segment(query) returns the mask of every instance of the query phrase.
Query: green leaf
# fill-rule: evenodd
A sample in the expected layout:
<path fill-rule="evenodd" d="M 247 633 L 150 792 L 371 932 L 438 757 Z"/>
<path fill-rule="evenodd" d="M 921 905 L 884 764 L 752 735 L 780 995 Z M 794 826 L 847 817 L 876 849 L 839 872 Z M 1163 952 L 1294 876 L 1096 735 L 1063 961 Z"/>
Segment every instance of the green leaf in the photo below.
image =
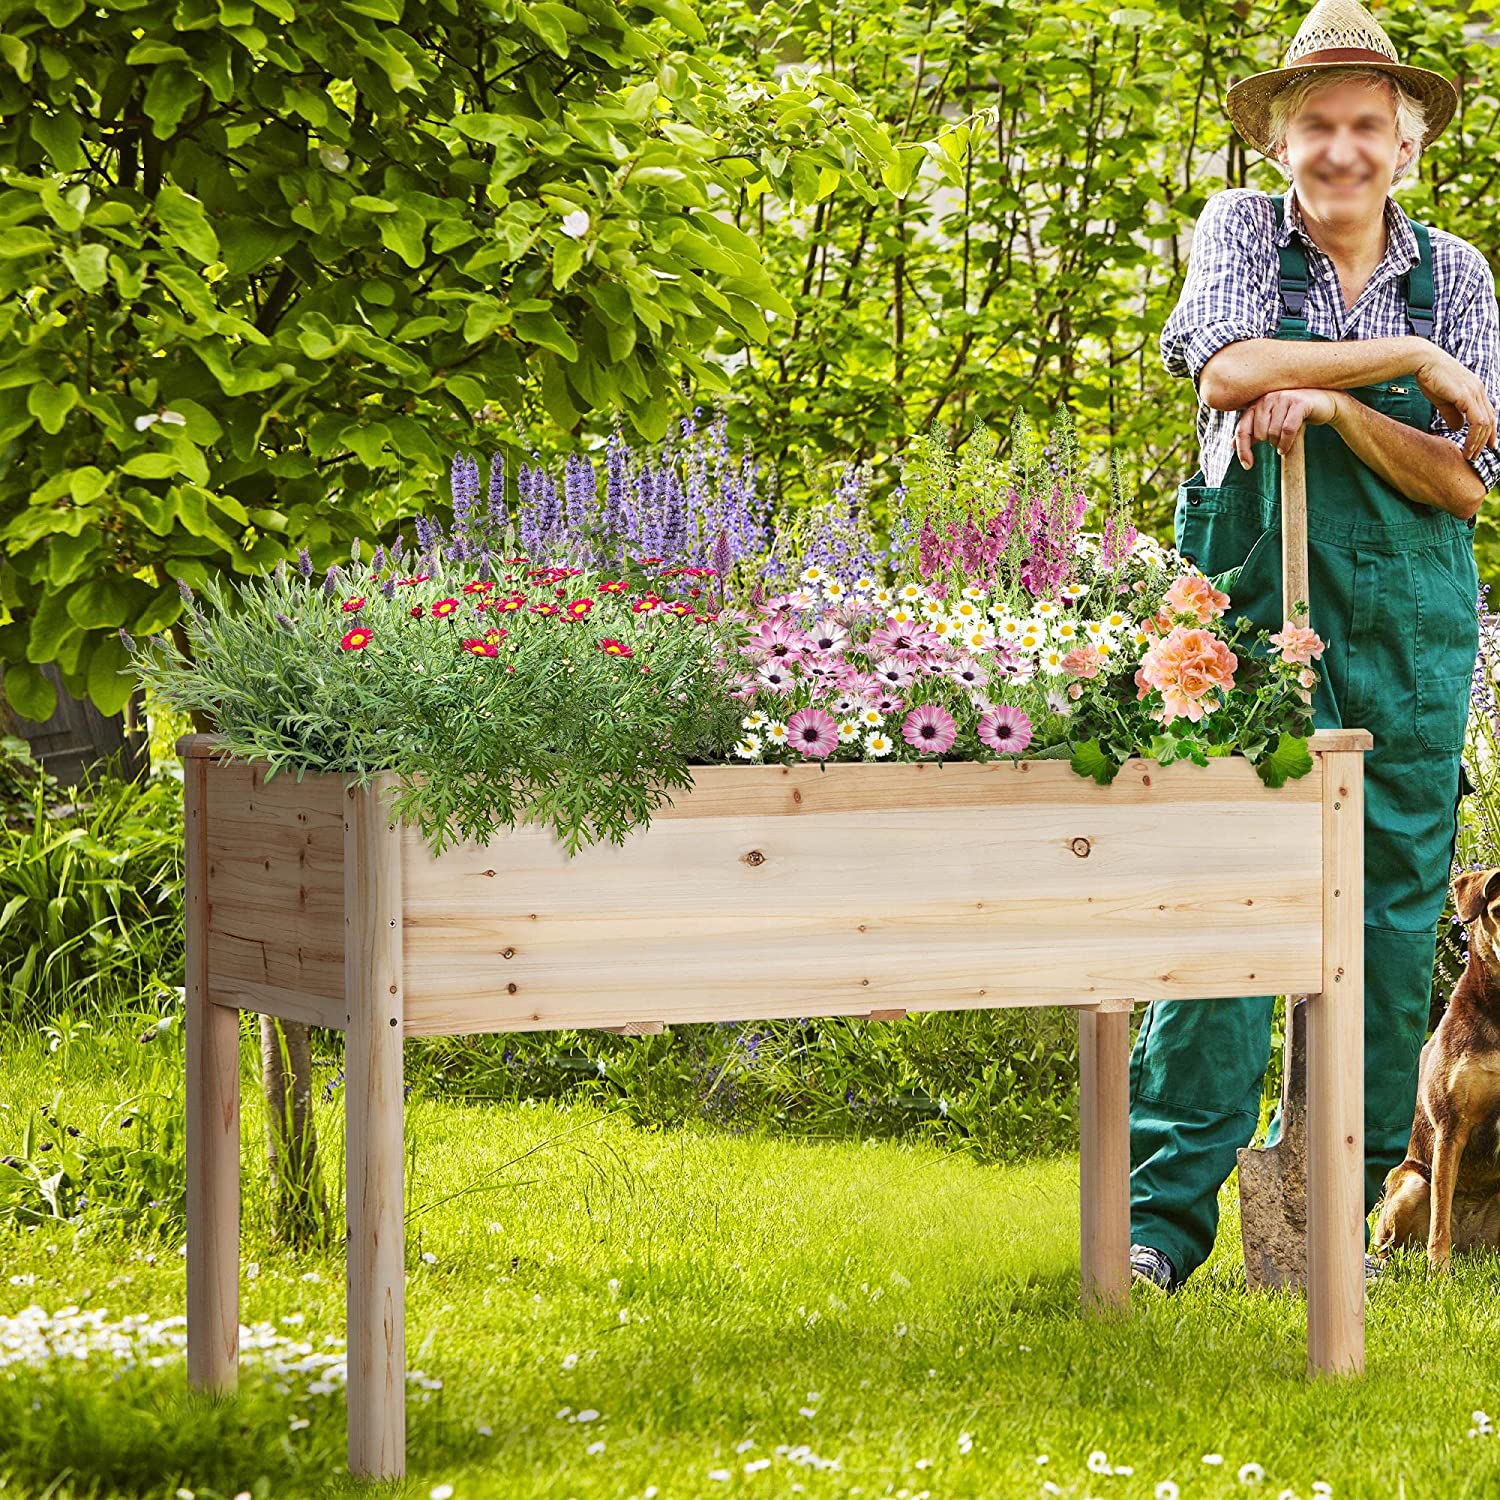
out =
<path fill-rule="evenodd" d="M 1105 753 L 1097 738 L 1076 744 L 1070 763 L 1073 770 L 1079 775 L 1093 779 L 1101 786 L 1109 786 L 1118 774 L 1121 765 Z"/>
<path fill-rule="evenodd" d="M 51 681 L 43 675 L 39 667 L 29 662 L 7 664 L 4 670 L 4 683 L 5 695 L 17 713 L 27 720 L 43 722 L 51 717 L 57 706 L 57 692 Z"/>
<path fill-rule="evenodd" d="M 36 9 L 54 29 L 61 30 L 67 27 L 81 15 L 85 7 L 85 0 L 36 0 Z"/>
<path fill-rule="evenodd" d="M 123 710 L 137 684 L 137 675 L 131 665 L 130 656 L 117 633 L 112 632 L 98 639 L 90 656 L 87 672 L 87 693 L 100 712 L 106 715 L 113 715 Z"/>
<path fill-rule="evenodd" d="M 51 251 L 54 245 L 51 234 L 33 226 L 6 226 L 0 236 L 0 258 L 15 259 Z"/>
<path fill-rule="evenodd" d="M 583 256 L 582 246 L 578 241 L 570 238 L 564 238 L 557 244 L 554 254 L 552 272 L 553 288 L 562 288 L 581 267 Z"/>
<path fill-rule="evenodd" d="M 386 199 L 360 194 L 349 199 L 350 206 L 367 212 L 379 214 L 393 214 L 398 212 L 399 205 Z"/>
<path fill-rule="evenodd" d="M 551 350 L 569 361 L 576 360 L 578 356 L 578 346 L 552 312 L 548 310 L 539 312 L 518 312 L 512 322 L 518 334 L 532 344 Z"/>
<path fill-rule="evenodd" d="M 82 290 L 90 294 L 99 292 L 108 281 L 108 249 L 103 243 L 94 243 L 76 247 L 63 247 L 62 258 L 74 280 Z"/>
<path fill-rule="evenodd" d="M 35 113 L 31 116 L 29 128 L 33 139 L 50 157 L 55 168 L 62 172 L 75 172 L 86 164 L 81 148 L 82 127 L 79 117 L 71 112 L 54 114 Z"/>
<path fill-rule="evenodd" d="M 158 479 L 176 476 L 181 471 L 179 461 L 174 453 L 148 452 L 135 455 L 120 466 L 120 472 L 137 477 Z"/>
<path fill-rule="evenodd" d="M 423 266 L 426 255 L 424 240 L 426 221 L 421 215 L 407 208 L 398 208 L 394 214 L 380 220 L 379 231 L 382 242 L 414 270 Z"/>
<path fill-rule="evenodd" d="M 143 112 L 151 124 L 152 135 L 159 140 L 165 140 L 172 136 L 188 111 L 198 103 L 205 91 L 202 82 L 181 63 L 167 63 L 153 67 L 145 95 Z"/>
<path fill-rule="evenodd" d="M 206 217 L 202 203 L 169 182 L 159 189 L 154 205 L 156 213 L 163 225 L 188 255 L 206 265 L 216 262 L 220 257 L 219 241 Z"/>
<path fill-rule="evenodd" d="M 1282 732 L 1275 749 L 1261 757 L 1255 764 L 1256 772 L 1267 786 L 1274 789 L 1283 786 L 1288 779 L 1298 779 L 1310 772 L 1313 765 L 1306 738 Z"/>
<path fill-rule="evenodd" d="M 9 34 L 0 34 L 0 55 L 23 83 L 30 81 L 32 66 L 32 54 L 26 43 L 19 37 Z"/>
<path fill-rule="evenodd" d="M 68 412 L 79 402 L 79 392 L 70 381 L 56 387 L 45 380 L 30 388 L 27 402 L 28 410 L 35 416 L 45 432 L 53 436 L 61 431 Z"/>

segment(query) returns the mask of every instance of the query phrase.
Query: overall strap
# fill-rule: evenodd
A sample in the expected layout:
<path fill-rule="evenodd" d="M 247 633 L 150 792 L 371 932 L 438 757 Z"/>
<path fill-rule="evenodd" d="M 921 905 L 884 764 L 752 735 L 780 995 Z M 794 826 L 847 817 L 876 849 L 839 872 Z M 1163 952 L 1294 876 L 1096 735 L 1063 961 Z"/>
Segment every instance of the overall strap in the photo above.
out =
<path fill-rule="evenodd" d="M 1417 240 L 1420 254 L 1420 261 L 1406 273 L 1404 280 L 1408 316 L 1413 334 L 1431 340 L 1434 324 L 1433 262 L 1430 234 L 1427 225 L 1408 218 Z"/>
<path fill-rule="evenodd" d="M 1309 284 L 1306 252 L 1295 235 L 1283 245 L 1278 245 L 1280 316 L 1276 337 L 1306 338 L 1308 333 L 1305 315 L 1305 305 Z M 1409 219 L 1417 241 L 1420 259 L 1402 278 L 1410 330 L 1419 337 L 1431 339 L 1434 325 L 1433 265 L 1430 232 L 1425 224 Z M 1285 215 L 1284 195 L 1274 195 L 1271 200 L 1274 206 L 1277 234 L 1281 231 Z"/>
<path fill-rule="evenodd" d="M 1309 283 L 1305 251 L 1293 236 L 1285 245 L 1278 245 L 1278 275 L 1281 313 L 1276 337 L 1305 339 L 1308 333 L 1304 309 Z M 1276 229 L 1279 236 L 1284 220 L 1284 195 L 1274 195 L 1271 200 L 1275 209 Z"/>

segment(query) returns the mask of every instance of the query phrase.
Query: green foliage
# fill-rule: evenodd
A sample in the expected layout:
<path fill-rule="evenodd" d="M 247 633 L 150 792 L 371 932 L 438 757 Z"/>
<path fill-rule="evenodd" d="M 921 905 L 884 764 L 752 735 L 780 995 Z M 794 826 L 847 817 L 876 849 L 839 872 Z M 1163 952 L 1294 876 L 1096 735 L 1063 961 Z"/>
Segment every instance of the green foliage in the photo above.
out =
<path fill-rule="evenodd" d="M 192 608 L 184 628 L 190 656 L 162 637 L 138 653 L 144 680 L 162 703 L 208 716 L 229 754 L 268 763 L 271 771 L 347 772 L 362 783 L 384 770 L 398 778 L 393 812 L 419 827 L 435 853 L 457 840 L 487 841 L 496 829 L 532 820 L 552 828 L 570 854 L 587 842 L 622 839 L 677 789 L 690 786 L 692 762 L 721 759 L 736 736 L 740 706 L 729 694 L 733 674 L 721 660 L 723 631 L 710 617 L 634 611 L 626 595 L 606 592 L 606 577 L 564 569 L 569 598 L 595 601 L 583 618 L 483 609 L 492 587 L 473 565 L 437 563 L 410 588 L 358 566 L 332 591 L 283 568 L 231 590 L 212 578 L 205 587 L 206 612 Z M 605 639 L 624 647 L 628 654 L 608 654 Z"/>
<path fill-rule="evenodd" d="M 461 6 L 454 0 L 324 0 L 257 7 L 234 0 L 146 0 L 116 7 L 0 0 L 0 540 L 0 655 L 12 704 L 38 718 L 52 697 L 36 666 L 56 661 L 70 690 L 114 711 L 130 689 L 118 628 L 141 636 L 173 626 L 181 607 L 172 580 L 263 569 L 305 543 L 323 566 L 354 536 L 424 506 L 446 454 L 496 423 L 513 461 L 529 449 L 526 424 L 574 428 L 586 412 L 619 410 L 651 439 L 663 434 L 682 382 L 726 388 L 709 346 L 766 342 L 769 318 L 793 313 L 753 239 L 717 211 L 763 153 L 796 152 L 800 202 L 845 183 L 865 196 L 890 147 L 847 88 L 832 77 L 744 102 L 728 88 L 689 0 L 622 8 L 611 0 Z"/>
<path fill-rule="evenodd" d="M 31 1023 L 71 1010 L 93 1015 L 118 1003 L 118 996 L 137 994 L 161 974 L 181 974 L 182 840 L 180 781 L 167 775 L 142 785 L 107 778 L 79 790 L 77 804 L 57 813 L 48 809 L 45 780 L 35 779 L 30 820 L 0 828 L 0 1020 Z"/>

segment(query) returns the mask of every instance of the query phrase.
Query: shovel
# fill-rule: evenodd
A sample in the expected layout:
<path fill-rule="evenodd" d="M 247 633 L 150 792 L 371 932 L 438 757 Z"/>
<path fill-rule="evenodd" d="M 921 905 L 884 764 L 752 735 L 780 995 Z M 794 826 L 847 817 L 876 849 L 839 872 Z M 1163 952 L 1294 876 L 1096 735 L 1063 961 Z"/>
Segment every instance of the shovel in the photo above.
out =
<path fill-rule="evenodd" d="M 1306 1065 L 1307 999 L 1288 997 L 1284 1045 L 1279 1138 L 1275 1144 L 1261 1149 L 1241 1148 L 1237 1155 L 1243 1253 L 1247 1285 L 1250 1290 L 1304 1290 L 1306 1278 L 1307 1187 L 1306 1176 Z"/>
<path fill-rule="evenodd" d="M 1279 1140 L 1263 1149 L 1241 1148 L 1237 1154 L 1243 1254 L 1249 1290 L 1300 1290 L 1305 1288 L 1307 1215 L 1306 1147 L 1306 997 L 1287 997 Z M 1294 619 L 1293 605 L 1308 602 L 1305 444 L 1301 429 L 1281 465 L 1283 599 L 1285 619 Z"/>

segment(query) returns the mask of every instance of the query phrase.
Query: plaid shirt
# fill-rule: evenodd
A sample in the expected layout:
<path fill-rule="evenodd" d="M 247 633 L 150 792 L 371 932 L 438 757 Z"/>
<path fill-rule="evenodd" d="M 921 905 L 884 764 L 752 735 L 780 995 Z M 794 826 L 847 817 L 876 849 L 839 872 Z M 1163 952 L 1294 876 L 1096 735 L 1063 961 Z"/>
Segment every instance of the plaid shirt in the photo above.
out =
<path fill-rule="evenodd" d="M 1330 339 L 1390 337 L 1410 334 L 1402 288 L 1402 274 L 1420 260 L 1416 236 L 1402 208 L 1387 196 L 1388 249 L 1351 310 L 1346 310 L 1335 264 L 1307 235 L 1294 188 L 1288 190 L 1285 219 L 1278 239 L 1271 196 L 1253 189 L 1230 188 L 1209 198 L 1196 224 L 1183 291 L 1161 334 L 1160 349 L 1168 373 L 1197 380 L 1210 357 L 1232 341 L 1275 337 L 1280 315 L 1277 245 L 1288 243 L 1293 232 L 1302 235 L 1310 280 L 1303 313 L 1309 332 Z M 1493 274 L 1484 256 L 1466 240 L 1432 227 L 1434 342 L 1481 379 L 1500 412 L 1500 318 Z M 1202 468 L 1208 486 L 1221 486 L 1234 456 L 1233 436 L 1240 412 L 1213 410 L 1200 400 L 1197 421 Z M 1500 453 L 1488 447 L 1471 463 L 1489 490 L 1500 480 Z M 1454 431 L 1435 412 L 1430 430 L 1463 446 L 1468 424 Z"/>

